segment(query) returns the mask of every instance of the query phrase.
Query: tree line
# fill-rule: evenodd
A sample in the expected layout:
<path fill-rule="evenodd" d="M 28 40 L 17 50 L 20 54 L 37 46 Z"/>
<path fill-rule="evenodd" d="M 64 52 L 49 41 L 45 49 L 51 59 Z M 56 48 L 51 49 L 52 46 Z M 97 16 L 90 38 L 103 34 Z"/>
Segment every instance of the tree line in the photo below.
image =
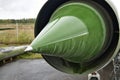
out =
<path fill-rule="evenodd" d="M 27 23 L 35 23 L 35 19 L 33 18 L 29 18 L 31 19 L 0 19 L 0 24 L 3 23 L 7 24 L 10 23 L 14 23 L 12 24 L 19 23 L 24 23 L 22 24 Z"/>

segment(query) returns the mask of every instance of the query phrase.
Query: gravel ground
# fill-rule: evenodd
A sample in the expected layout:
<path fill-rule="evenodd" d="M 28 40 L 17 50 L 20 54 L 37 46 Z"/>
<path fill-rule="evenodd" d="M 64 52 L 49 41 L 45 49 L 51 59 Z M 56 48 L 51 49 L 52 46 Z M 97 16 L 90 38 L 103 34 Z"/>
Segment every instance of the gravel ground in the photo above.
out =
<path fill-rule="evenodd" d="M 87 80 L 87 75 L 71 75 L 60 72 L 53 68 L 49 65 L 42 59 L 37 59 L 39 60 L 20 60 L 10 63 L 7 64 L 0 67 L 0 80 Z M 112 69 L 112 68 L 109 64 L 109 66 L 100 71 L 99 71 L 102 77 L 101 80 L 110 80 L 110 76 Z"/>
<path fill-rule="evenodd" d="M 0 80 L 85 80 L 88 78 L 85 76 L 75 75 L 71 75 L 60 72 L 56 70 L 49 65 L 42 59 L 38 60 L 20 60 L 10 63 L 7 64 L 1 67 L 0 68 Z"/>

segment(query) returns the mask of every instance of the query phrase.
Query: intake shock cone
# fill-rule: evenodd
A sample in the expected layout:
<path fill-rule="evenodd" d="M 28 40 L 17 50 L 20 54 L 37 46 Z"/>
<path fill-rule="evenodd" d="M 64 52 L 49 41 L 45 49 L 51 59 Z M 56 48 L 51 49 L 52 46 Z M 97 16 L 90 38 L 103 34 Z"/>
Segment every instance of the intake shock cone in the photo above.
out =
<path fill-rule="evenodd" d="M 35 39 L 31 44 L 31 48 L 32 47 L 34 52 L 38 52 L 41 53 L 48 62 L 49 63 L 56 68 L 61 71 L 69 73 L 80 73 L 80 74 L 92 71 L 98 69 L 97 63 L 94 64 L 94 61 L 98 59 L 105 54 L 105 52 L 108 48 L 110 45 L 113 36 L 114 30 L 111 23 L 112 23 L 112 20 L 111 20 L 109 15 L 106 10 L 96 3 L 91 1 L 90 2 L 82 1 L 80 2 L 68 2 L 63 4 L 58 8 L 54 12 L 51 16 L 48 23 Z"/>

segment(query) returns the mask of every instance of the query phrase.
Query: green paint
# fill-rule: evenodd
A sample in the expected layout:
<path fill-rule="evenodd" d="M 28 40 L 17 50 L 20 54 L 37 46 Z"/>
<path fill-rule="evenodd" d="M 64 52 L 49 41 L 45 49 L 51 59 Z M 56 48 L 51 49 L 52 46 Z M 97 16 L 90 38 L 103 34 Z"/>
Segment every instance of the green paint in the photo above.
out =
<path fill-rule="evenodd" d="M 17 56 L 26 52 L 24 50 L 28 47 L 26 46 L 19 46 L 17 47 L 10 47 L 2 48 L 4 49 L 0 51 L 0 61 L 5 59 Z"/>
<path fill-rule="evenodd" d="M 44 55 L 55 56 L 61 57 L 66 60 L 77 63 L 81 63 L 88 62 L 96 58 L 100 55 L 106 39 L 107 33 L 106 35 L 106 30 L 104 21 L 102 15 L 95 9 L 91 6 L 87 4 L 83 3 L 66 3 L 57 9 L 53 14 L 49 22 L 46 26 L 40 33 L 37 37 L 32 43 L 31 46 L 33 47 L 33 51 L 35 52 L 39 52 Z"/>

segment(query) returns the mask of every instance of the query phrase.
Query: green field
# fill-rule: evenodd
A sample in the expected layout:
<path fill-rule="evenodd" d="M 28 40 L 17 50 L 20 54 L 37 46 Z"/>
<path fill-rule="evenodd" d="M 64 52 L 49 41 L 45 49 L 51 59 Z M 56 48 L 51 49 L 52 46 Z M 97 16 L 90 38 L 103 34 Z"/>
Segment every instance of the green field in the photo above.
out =
<path fill-rule="evenodd" d="M 8 30 L 0 31 L 0 44 L 27 44 L 31 43 L 34 38 L 34 24 L 29 24 L 31 23 L 27 24 L 16 24 L 18 25 L 14 24 L 0 24 L 0 28 L 15 28 L 12 30 Z"/>

